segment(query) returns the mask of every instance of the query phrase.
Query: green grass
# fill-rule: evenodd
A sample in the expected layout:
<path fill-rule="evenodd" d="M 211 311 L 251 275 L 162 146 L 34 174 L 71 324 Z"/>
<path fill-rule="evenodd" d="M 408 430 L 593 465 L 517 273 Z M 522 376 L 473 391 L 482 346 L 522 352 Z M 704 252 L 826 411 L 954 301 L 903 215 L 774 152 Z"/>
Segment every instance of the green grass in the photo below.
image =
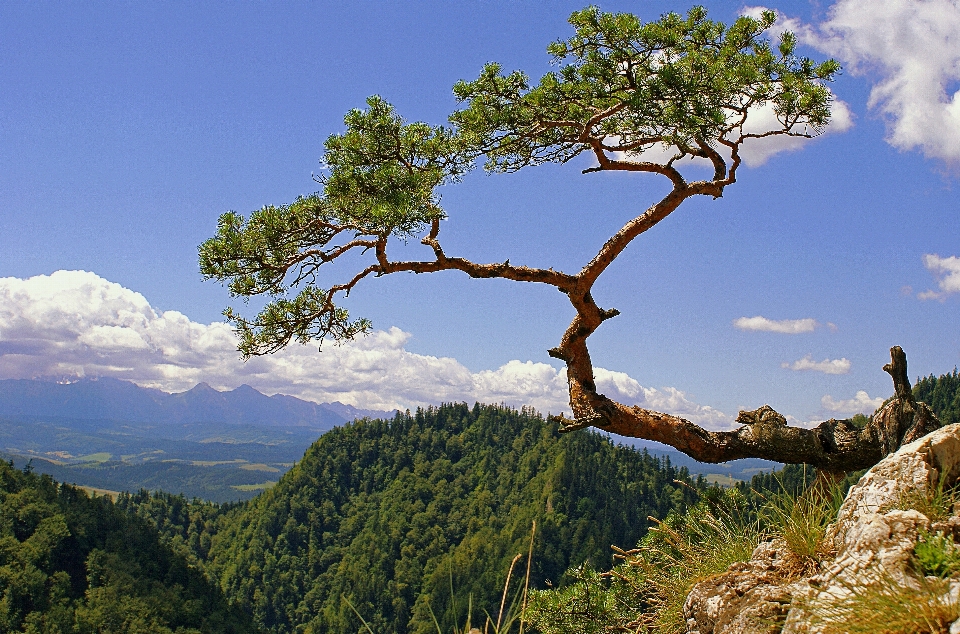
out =
<path fill-rule="evenodd" d="M 789 577 L 798 578 L 815 572 L 823 561 L 834 556 L 830 545 L 824 540 L 827 527 L 834 521 L 843 502 L 845 492 L 840 482 L 817 483 L 798 495 L 780 493 L 769 497 L 759 512 L 768 533 L 784 540 L 789 553 L 786 569 Z"/>
<path fill-rule="evenodd" d="M 922 530 L 914 550 L 918 570 L 922 576 L 933 576 L 941 578 L 953 577 L 960 573 L 960 548 L 950 536 L 945 536 L 942 532 L 930 533 Z"/>
<path fill-rule="evenodd" d="M 78 457 L 77 460 L 84 462 L 92 462 L 101 463 L 106 462 L 110 460 L 113 454 L 106 452 L 99 452 Z"/>
<path fill-rule="evenodd" d="M 897 501 L 892 504 L 891 508 L 903 510 L 916 510 L 923 514 L 932 522 L 944 521 L 953 515 L 960 505 L 960 491 L 956 482 L 948 487 L 945 476 L 941 476 L 936 486 L 922 490 L 911 489 L 901 493 Z"/>
<path fill-rule="evenodd" d="M 537 591 L 531 595 L 530 622 L 543 634 L 600 634 L 608 632 L 656 632 L 662 634 L 679 634 L 687 630 L 681 607 L 695 584 L 708 576 L 724 572 L 733 563 L 748 560 L 763 537 L 759 524 L 748 514 L 743 496 L 737 489 L 712 489 L 701 502 L 684 514 L 673 514 L 652 528 L 638 548 L 628 551 L 619 550 L 616 556 L 622 562 L 607 573 L 599 573 L 585 566 L 570 572 L 573 582 L 556 590 Z"/>

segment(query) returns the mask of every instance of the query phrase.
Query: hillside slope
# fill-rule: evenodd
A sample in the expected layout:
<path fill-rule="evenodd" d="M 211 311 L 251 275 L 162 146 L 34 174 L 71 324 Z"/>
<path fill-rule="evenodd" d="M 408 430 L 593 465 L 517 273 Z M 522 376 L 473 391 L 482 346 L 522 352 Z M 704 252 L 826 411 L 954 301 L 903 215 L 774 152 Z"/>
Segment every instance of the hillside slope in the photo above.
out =
<path fill-rule="evenodd" d="M 496 618 L 506 573 L 513 555 L 526 551 L 533 519 L 538 523 L 530 584 L 536 588 L 560 579 L 565 569 L 589 559 L 604 569 L 611 564 L 610 544 L 633 544 L 647 531 L 649 515 L 661 517 L 692 502 L 695 492 L 673 481 L 688 474 L 645 453 L 614 445 L 600 434 L 582 433 L 559 437 L 554 427 L 533 411 L 463 404 L 442 406 L 388 420 L 359 421 L 323 435 L 275 487 L 221 518 L 206 560 L 207 572 L 219 580 L 227 596 L 254 614 L 256 621 L 268 631 L 355 632 L 361 625 L 348 600 L 376 632 L 435 632 L 431 609 L 445 632 L 463 621 L 471 603 L 473 623 L 482 622 L 485 611 Z"/>
<path fill-rule="evenodd" d="M 955 367 L 953 372 L 936 377 L 932 375 L 919 379 L 913 389 L 914 396 L 917 400 L 925 402 L 934 410 L 943 425 L 947 425 L 960 422 L 960 375 Z"/>
<path fill-rule="evenodd" d="M 91 498 L 81 490 L 54 482 L 50 477 L 12 468 L 8 463 L 0 462 L 0 632 L 100 632 L 107 634 L 126 632 L 187 633 L 213 632 L 236 633 L 256 631 L 248 615 L 228 604 L 220 590 L 182 556 L 176 553 L 162 540 L 155 527 L 117 507 L 107 497 Z"/>

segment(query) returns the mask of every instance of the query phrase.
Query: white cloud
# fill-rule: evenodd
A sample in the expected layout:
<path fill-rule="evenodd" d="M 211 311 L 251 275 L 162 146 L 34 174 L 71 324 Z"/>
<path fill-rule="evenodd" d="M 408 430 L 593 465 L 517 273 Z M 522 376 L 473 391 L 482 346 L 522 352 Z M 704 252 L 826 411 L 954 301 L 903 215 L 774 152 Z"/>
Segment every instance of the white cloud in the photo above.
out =
<path fill-rule="evenodd" d="M 790 19 L 778 21 L 777 28 L 793 30 L 801 41 L 837 58 L 851 73 L 869 75 L 874 80 L 868 104 L 888 120 L 888 143 L 902 150 L 920 149 L 926 156 L 952 163 L 960 161 L 960 91 L 956 88 L 960 77 L 960 2 L 952 0 L 840 0 L 830 8 L 827 20 L 815 27 Z"/>
<path fill-rule="evenodd" d="M 817 324 L 816 320 L 809 318 L 790 320 L 772 320 L 762 316 L 756 316 L 754 317 L 741 317 L 733 321 L 733 326 L 741 330 L 750 331 L 762 331 L 789 334 L 797 334 L 811 332 L 816 328 Z"/>
<path fill-rule="evenodd" d="M 544 412 L 569 412 L 565 372 L 544 363 L 514 360 L 496 369 L 472 373 L 455 359 L 416 354 L 404 349 L 411 335 L 394 327 L 340 346 L 292 345 L 275 354 L 240 362 L 232 329 L 225 323 L 198 324 L 177 311 L 158 311 L 140 294 L 86 271 L 61 271 L 28 279 L 0 278 L 0 378 L 30 378 L 40 376 L 110 376 L 169 391 L 184 391 L 203 381 L 219 389 L 231 389 L 245 383 L 267 394 L 282 393 L 320 402 L 339 401 L 366 408 L 389 409 L 456 401 L 531 405 Z M 596 368 L 596 381 L 601 392 L 620 402 L 679 415 L 710 429 L 726 429 L 733 425 L 729 416 L 712 408 L 696 404 L 675 388 L 645 388 L 627 374 Z"/>
<path fill-rule="evenodd" d="M 756 167 L 763 164 L 774 155 L 783 152 L 799 150 L 812 140 L 808 138 L 779 135 L 769 137 L 745 140 L 740 153 L 747 167 Z M 776 129 L 779 125 L 772 105 L 767 104 L 763 106 L 751 109 L 744 125 L 744 133 L 761 133 L 767 130 Z M 853 116 L 847 104 L 841 100 L 834 98 L 830 123 L 822 132 L 823 135 L 842 133 L 853 127 Z"/>
<path fill-rule="evenodd" d="M 871 414 L 883 403 L 884 399 L 880 397 L 874 398 L 870 398 L 866 391 L 861 390 L 856 392 L 854 398 L 846 400 L 835 400 L 831 395 L 825 395 L 821 400 L 821 404 L 825 410 L 834 414 L 841 415 L 851 415 L 859 413 L 866 414 Z"/>
<path fill-rule="evenodd" d="M 845 358 L 831 360 L 827 359 L 817 362 L 813 360 L 811 355 L 806 355 L 805 357 L 792 363 L 781 363 L 783 368 L 799 371 L 807 370 L 836 375 L 849 373 L 851 366 L 851 362 Z"/>
<path fill-rule="evenodd" d="M 960 257 L 952 256 L 943 258 L 935 254 L 924 254 L 923 259 L 925 267 L 936 277 L 940 292 L 930 290 L 919 293 L 917 297 L 923 300 L 930 299 L 941 299 L 950 294 L 960 292 Z"/>
<path fill-rule="evenodd" d="M 813 139 L 783 135 L 776 135 L 768 137 L 747 139 L 743 142 L 739 153 L 745 165 L 749 167 L 759 167 L 773 156 L 780 153 L 799 150 Z M 744 133 L 761 133 L 781 127 L 771 104 L 764 104 L 750 109 L 743 127 Z M 822 131 L 822 135 L 846 132 L 853 126 L 853 116 L 847 104 L 841 100 L 834 99 L 830 124 Z M 619 153 L 617 157 L 661 163 L 667 163 L 676 153 L 678 149 L 660 144 L 655 144 L 640 154 L 632 153 Z M 712 163 L 707 159 L 696 157 L 687 157 L 673 164 L 679 169 L 692 166 L 713 172 Z M 715 149 L 729 161 L 730 153 L 728 147 L 719 145 Z"/>

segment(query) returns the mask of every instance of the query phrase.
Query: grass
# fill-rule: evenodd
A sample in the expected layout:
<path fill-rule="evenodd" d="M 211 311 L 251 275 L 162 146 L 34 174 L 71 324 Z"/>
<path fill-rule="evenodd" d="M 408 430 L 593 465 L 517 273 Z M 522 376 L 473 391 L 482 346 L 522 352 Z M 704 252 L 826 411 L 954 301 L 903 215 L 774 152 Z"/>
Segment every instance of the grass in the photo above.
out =
<path fill-rule="evenodd" d="M 909 510 L 916 510 L 923 514 L 932 522 L 945 521 L 955 513 L 960 502 L 960 486 L 956 483 L 948 487 L 945 475 L 941 475 L 936 486 L 922 490 L 910 489 L 901 493 L 896 502 L 891 505 L 890 509 Z"/>
<path fill-rule="evenodd" d="M 627 563 L 642 570 L 652 596 L 648 600 L 652 612 L 650 621 L 657 631 L 666 634 L 686 632 L 686 623 L 682 609 L 687 596 L 697 582 L 711 575 L 724 572 L 731 564 L 748 560 L 762 537 L 759 525 L 749 519 L 744 509 L 739 507 L 732 493 L 725 496 L 721 503 L 707 503 L 700 514 L 684 526 L 675 526 L 663 521 L 653 528 L 651 542 L 640 549 L 639 556 L 627 557 Z"/>
<path fill-rule="evenodd" d="M 266 481 L 266 482 L 255 484 L 249 484 L 233 485 L 230 487 L 238 491 L 247 492 L 264 490 L 268 489 L 276 484 L 276 481 Z"/>
<path fill-rule="evenodd" d="M 811 624 L 819 626 L 825 634 L 944 634 L 952 623 L 960 617 L 960 605 L 949 591 L 950 580 L 931 578 L 920 578 L 916 587 L 902 585 L 887 574 L 881 574 L 870 585 L 847 588 L 844 596 L 822 599 L 804 606 L 811 617 Z"/>
<path fill-rule="evenodd" d="M 656 632 L 664 634 L 678 634 L 687 630 L 682 608 L 689 592 L 697 582 L 708 576 L 726 571 L 730 564 L 749 559 L 762 537 L 759 525 L 749 514 L 744 495 L 735 489 L 712 489 L 706 493 L 697 505 L 684 514 L 672 514 L 651 529 L 638 548 L 628 551 L 615 549 L 620 563 L 607 573 L 600 573 L 586 567 L 570 571 L 573 581 L 555 590 L 536 591 L 531 598 L 530 621 L 543 634 L 603 634 L 609 632 Z"/>
<path fill-rule="evenodd" d="M 113 454 L 106 452 L 99 452 L 78 457 L 77 460 L 83 462 L 90 462 L 101 463 L 106 462 L 110 460 Z"/>
<path fill-rule="evenodd" d="M 656 632 L 660 634 L 677 634 L 687 631 L 682 608 L 694 585 L 706 578 L 726 571 L 731 564 L 749 560 L 759 542 L 778 537 L 783 539 L 788 550 L 785 566 L 779 569 L 786 583 L 816 570 L 833 555 L 825 536 L 827 527 L 835 520 L 844 496 L 843 482 L 820 483 L 799 494 L 780 493 L 761 498 L 762 508 L 753 513 L 746 497 L 736 489 L 712 489 L 703 493 L 700 502 L 684 514 L 673 514 L 653 527 L 637 549 L 617 552 L 621 563 L 608 573 L 599 573 L 587 568 L 571 571 L 573 582 L 554 590 L 535 592 L 532 601 L 532 622 L 544 634 L 601 634 L 609 632 Z"/>
<path fill-rule="evenodd" d="M 828 483 L 817 483 L 798 495 L 779 493 L 768 498 L 760 513 L 769 533 L 783 539 L 788 549 L 788 558 L 784 570 L 791 580 L 815 573 L 823 561 L 834 556 L 832 545 L 825 541 L 826 528 L 836 519 L 845 494 L 842 483 L 835 481 Z"/>
<path fill-rule="evenodd" d="M 955 577 L 960 572 L 960 548 L 950 536 L 945 536 L 942 532 L 930 533 L 922 530 L 914 551 L 918 571 L 923 576 L 933 576 L 941 578 Z"/>

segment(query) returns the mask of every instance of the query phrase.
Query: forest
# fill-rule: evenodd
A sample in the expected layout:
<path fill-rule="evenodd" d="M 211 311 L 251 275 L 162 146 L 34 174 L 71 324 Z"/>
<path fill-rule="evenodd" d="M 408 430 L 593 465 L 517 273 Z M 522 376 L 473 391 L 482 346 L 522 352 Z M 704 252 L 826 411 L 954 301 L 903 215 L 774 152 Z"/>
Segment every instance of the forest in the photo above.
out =
<path fill-rule="evenodd" d="M 793 465 L 723 492 L 665 460 L 614 442 L 597 432 L 563 435 L 534 410 L 481 405 L 450 404 L 396 415 L 392 420 L 360 420 L 323 434 L 273 488 L 243 503 L 219 504 L 158 491 L 99 498 L 26 469 L 0 462 L 0 630 L 16 632 L 369 632 L 453 632 L 467 622 L 497 621 L 504 595 L 507 609 L 520 602 L 533 521 L 537 521 L 528 582 L 543 607 L 543 589 L 573 587 L 587 570 L 608 571 L 614 564 L 612 546 L 629 548 L 648 539 L 655 518 L 680 527 L 704 501 L 734 494 L 751 513 L 772 493 L 800 490 L 814 478 L 814 469 Z M 960 384 L 955 373 L 918 380 L 916 398 L 928 398 L 944 422 L 956 415 Z M 503 585 L 513 560 L 517 569 L 505 594 Z"/>

